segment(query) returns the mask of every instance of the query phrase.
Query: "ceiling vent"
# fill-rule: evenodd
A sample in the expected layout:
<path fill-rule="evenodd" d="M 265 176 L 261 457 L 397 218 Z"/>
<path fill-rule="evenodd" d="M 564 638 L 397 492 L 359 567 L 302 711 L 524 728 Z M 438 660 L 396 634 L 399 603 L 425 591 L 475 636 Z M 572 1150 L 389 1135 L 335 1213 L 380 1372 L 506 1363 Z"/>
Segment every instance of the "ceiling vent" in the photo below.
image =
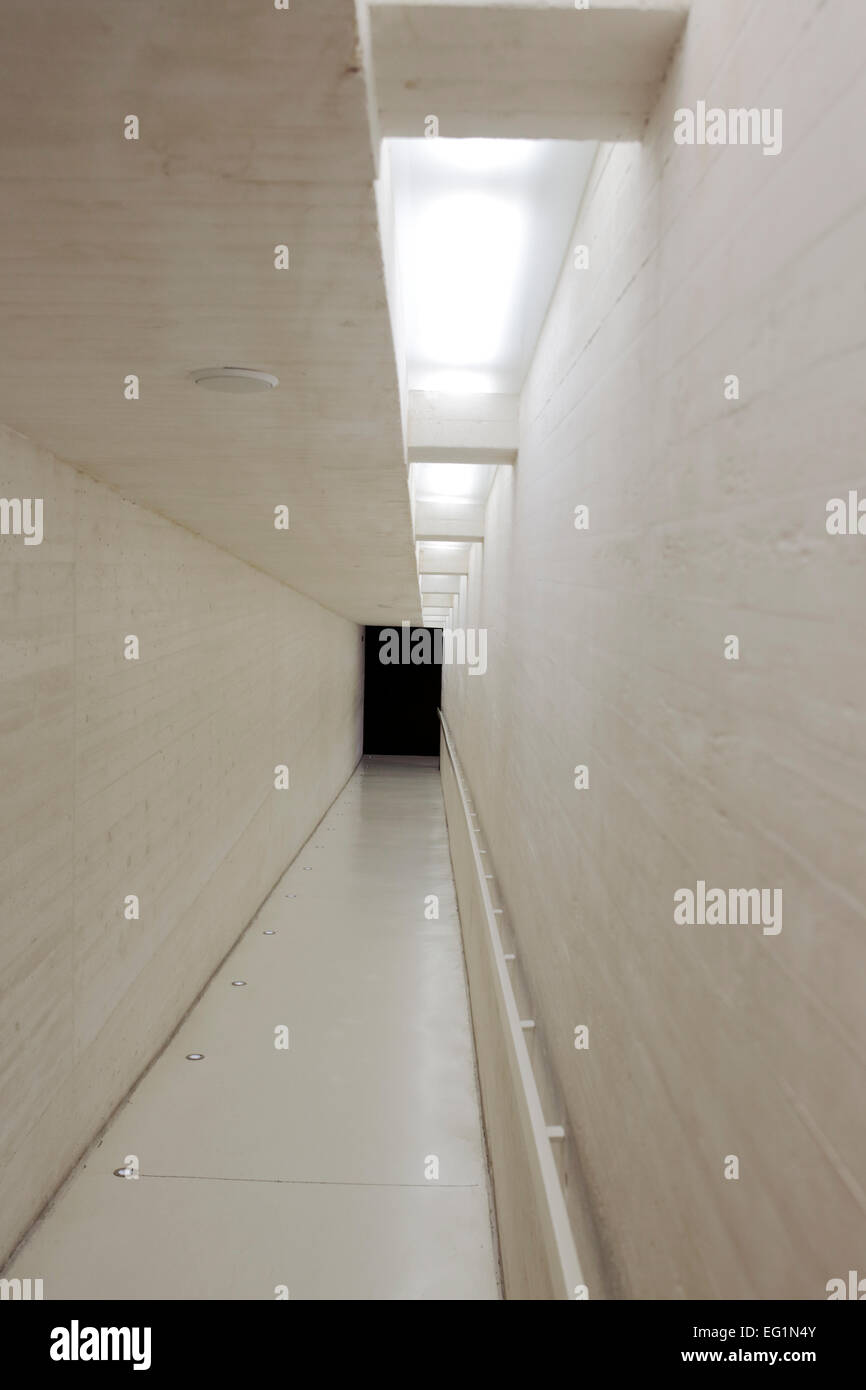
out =
<path fill-rule="evenodd" d="M 240 367 L 217 367 L 200 370 L 194 373 L 193 378 L 196 384 L 210 390 L 236 394 L 247 394 L 269 390 L 279 386 L 278 378 L 271 374 L 258 370 Z"/>

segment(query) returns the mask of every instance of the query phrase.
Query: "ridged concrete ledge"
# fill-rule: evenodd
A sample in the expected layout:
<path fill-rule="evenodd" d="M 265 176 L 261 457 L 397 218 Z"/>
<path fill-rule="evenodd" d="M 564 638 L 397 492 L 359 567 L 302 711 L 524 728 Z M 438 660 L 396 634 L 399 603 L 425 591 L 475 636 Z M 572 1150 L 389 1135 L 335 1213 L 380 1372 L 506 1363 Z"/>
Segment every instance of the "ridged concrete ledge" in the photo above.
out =
<path fill-rule="evenodd" d="M 522 1028 L 472 822 L 458 758 L 445 719 L 440 715 L 442 726 L 440 768 L 466 964 L 484 1118 L 491 1166 L 506 1299 L 524 1300 L 571 1300 L 586 1296 L 582 1273 L 552 1151 L 552 1145 Z"/>

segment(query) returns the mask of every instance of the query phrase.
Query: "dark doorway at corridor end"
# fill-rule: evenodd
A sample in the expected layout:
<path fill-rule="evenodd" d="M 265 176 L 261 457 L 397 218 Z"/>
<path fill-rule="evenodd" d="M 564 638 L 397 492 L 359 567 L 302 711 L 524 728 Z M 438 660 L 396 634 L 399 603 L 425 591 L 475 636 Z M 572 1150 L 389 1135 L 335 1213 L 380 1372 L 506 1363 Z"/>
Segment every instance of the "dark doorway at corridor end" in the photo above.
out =
<path fill-rule="evenodd" d="M 434 629 L 418 627 L 383 628 L 367 626 L 365 632 L 364 753 L 374 755 L 439 756 L 439 725 L 437 712 L 441 694 L 441 652 Z"/>

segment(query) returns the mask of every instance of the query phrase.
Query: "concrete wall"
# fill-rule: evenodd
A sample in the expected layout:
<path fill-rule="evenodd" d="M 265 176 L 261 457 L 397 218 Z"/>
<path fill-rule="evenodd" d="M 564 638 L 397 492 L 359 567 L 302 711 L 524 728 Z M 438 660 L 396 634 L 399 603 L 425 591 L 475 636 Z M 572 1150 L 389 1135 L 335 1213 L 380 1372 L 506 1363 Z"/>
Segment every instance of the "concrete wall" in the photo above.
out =
<path fill-rule="evenodd" d="M 3 821 L 0 860 L 2 1013 L 0 1035 L 0 1254 L 7 1252 L 168 1035 L 349 776 L 360 754 L 362 649 L 358 627 L 39 451 L 20 436 L 0 432 L 0 496 L 44 498 L 44 541 L 28 547 L 20 536 L 0 536 Z M 124 899 L 134 893 L 140 898 L 140 921 L 124 919 Z M 274 766 L 290 767 L 290 790 L 274 790 Z M 140 660 L 124 660 L 124 637 L 139 636 Z"/>
<path fill-rule="evenodd" d="M 643 145 L 602 149 L 573 240 L 591 247 L 590 269 L 575 270 L 569 254 L 522 396 L 518 466 L 500 469 L 487 509 L 483 572 L 470 575 L 469 621 L 489 628 L 488 674 L 446 671 L 444 704 L 481 821 L 537 1024 L 537 1042 L 554 1077 L 570 1136 L 600 1248 L 589 1296 L 824 1299 L 827 1280 L 864 1267 L 866 1118 L 853 1099 L 862 1093 L 866 807 L 864 537 L 827 535 L 826 501 L 866 487 L 863 456 L 865 174 L 855 148 L 866 97 L 862 60 L 866 15 L 843 0 L 698 0 Z M 750 146 L 678 147 L 672 142 L 675 109 L 708 103 L 784 108 L 784 151 L 773 158 Z M 672 894 L 701 880 L 725 888 L 782 888 L 784 927 L 675 925 Z M 725 400 L 724 378 L 740 375 L 740 401 Z M 576 505 L 590 507 L 589 531 L 573 528 Z M 590 788 L 574 790 L 575 765 L 589 766 Z M 574 1049 L 574 1027 L 589 1025 L 589 1050 Z M 724 659 L 724 638 L 739 636 L 740 660 Z M 739 1180 L 724 1178 L 726 1155 L 739 1157 Z"/>

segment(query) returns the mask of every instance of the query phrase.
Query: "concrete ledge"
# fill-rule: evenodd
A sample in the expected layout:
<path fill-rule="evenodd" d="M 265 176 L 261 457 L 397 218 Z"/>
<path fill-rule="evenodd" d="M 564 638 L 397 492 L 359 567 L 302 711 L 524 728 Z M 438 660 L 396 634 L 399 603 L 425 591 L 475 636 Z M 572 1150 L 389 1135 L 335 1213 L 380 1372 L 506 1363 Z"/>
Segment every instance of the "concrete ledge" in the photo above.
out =
<path fill-rule="evenodd" d="M 572 1300 L 583 1279 L 551 1148 L 551 1138 L 543 1115 L 482 868 L 456 754 L 443 719 L 440 754 L 440 768 L 469 987 L 472 1020 L 492 1178 L 506 1298 L 520 1300 Z"/>

